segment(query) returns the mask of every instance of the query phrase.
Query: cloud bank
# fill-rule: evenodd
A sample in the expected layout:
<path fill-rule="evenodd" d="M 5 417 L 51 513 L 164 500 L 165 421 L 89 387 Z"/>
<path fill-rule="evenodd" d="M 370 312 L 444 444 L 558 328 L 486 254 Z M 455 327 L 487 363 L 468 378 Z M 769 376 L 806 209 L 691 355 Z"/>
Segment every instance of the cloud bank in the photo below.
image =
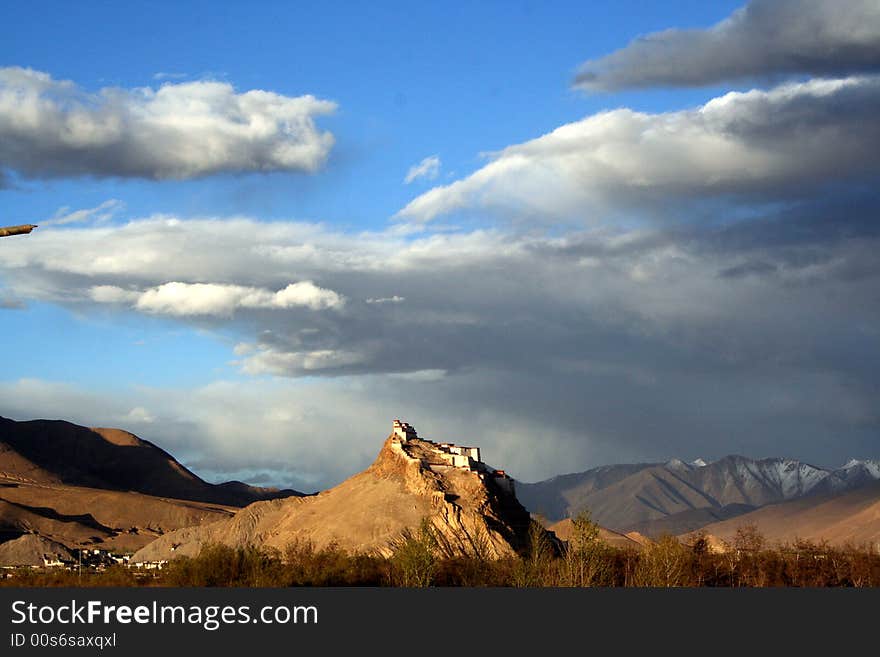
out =
<path fill-rule="evenodd" d="M 624 48 L 604 57 L 584 63 L 574 81 L 574 86 L 590 91 L 611 91 L 628 88 L 663 86 L 698 86 L 742 79 L 802 74 L 833 77 L 853 73 L 880 72 L 880 5 L 874 0 L 753 0 L 710 29 L 670 29 L 638 38 Z"/>
<path fill-rule="evenodd" d="M 263 468 L 252 443 L 239 440 L 255 426 L 274 426 L 258 443 L 282 453 L 292 471 L 314 466 L 313 474 L 327 485 L 369 463 L 391 417 L 403 415 L 431 434 L 455 440 L 477 435 L 492 460 L 527 480 L 604 462 L 722 455 L 729 452 L 790 455 L 836 465 L 841 449 L 854 456 L 876 456 L 878 339 L 880 271 L 877 193 L 863 190 L 724 224 L 573 230 L 559 236 L 497 229 L 403 236 L 394 230 L 349 234 L 311 223 L 264 223 L 246 218 L 185 220 L 154 216 L 120 225 L 56 229 L 0 252 L 0 275 L 15 298 L 64 304 L 80 316 L 110 310 L 164 315 L 184 325 L 233 336 L 227 367 L 256 377 L 254 384 L 229 383 L 223 390 L 260 389 L 267 397 L 233 423 L 237 406 L 198 390 L 176 391 L 193 417 L 188 425 L 181 403 L 164 406 L 172 390 L 125 395 L 92 393 L 95 413 L 111 402 L 120 406 L 106 423 L 124 424 L 132 408 L 143 407 L 162 446 L 171 449 L 197 433 L 200 443 L 184 448 L 192 463 L 216 473 Z M 147 290 L 157 291 L 170 281 L 192 281 L 194 272 L 213 283 L 204 305 L 137 304 Z M 340 307 L 308 307 L 312 294 L 294 295 L 299 304 L 276 301 L 291 281 L 308 281 L 345 299 Z M 307 458 L 317 427 L 333 427 L 332 445 L 348 455 L 341 464 Z M 0 396 L 0 414 L 38 413 L 37 401 L 10 392 Z M 86 412 L 65 397 L 50 406 L 58 414 Z M 529 446 L 538 435 L 549 447 L 537 455 Z M 198 297 L 198 288 L 183 286 L 184 298 Z M 214 440 L 228 447 L 214 453 L 207 446 Z M 396 297 L 406 301 L 379 303 L 369 301 Z"/>
<path fill-rule="evenodd" d="M 77 176 L 188 179 L 219 173 L 285 171 L 314 172 L 323 165 L 334 142 L 333 135 L 316 127 L 315 118 L 334 112 L 336 103 L 308 96 L 290 97 L 259 89 L 240 93 L 227 83 L 208 81 L 165 84 L 156 89 L 108 87 L 92 94 L 70 81 L 56 80 L 46 73 L 24 68 L 0 68 L 0 169 L 7 169 L 27 178 L 43 178 Z"/>
<path fill-rule="evenodd" d="M 767 200 L 791 199 L 813 192 L 815 186 L 837 181 L 875 175 L 880 164 L 880 77 L 871 76 L 786 84 L 767 91 L 730 92 L 695 109 L 653 114 L 621 109 L 604 112 L 560 127 L 546 135 L 496 152 L 489 163 L 468 177 L 419 195 L 400 211 L 398 217 L 421 223 L 458 210 L 489 211 L 539 222 L 566 219 L 589 223 L 602 219 L 607 213 L 634 208 L 642 210 L 701 200 L 736 196 Z"/>

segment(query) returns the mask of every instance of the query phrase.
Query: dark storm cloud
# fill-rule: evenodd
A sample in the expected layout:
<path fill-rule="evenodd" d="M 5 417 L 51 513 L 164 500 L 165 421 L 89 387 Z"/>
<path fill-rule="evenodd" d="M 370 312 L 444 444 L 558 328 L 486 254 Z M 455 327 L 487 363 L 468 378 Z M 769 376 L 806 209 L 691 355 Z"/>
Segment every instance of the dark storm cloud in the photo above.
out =
<path fill-rule="evenodd" d="M 404 237 L 394 231 L 349 235 L 311 224 L 264 224 L 248 220 L 143 219 L 123 225 L 45 230 L 38 248 L 29 241 L 0 254 L 0 270 L 9 290 L 18 297 L 67 304 L 81 314 L 100 309 L 153 314 L 167 306 L 139 307 L 135 296 L 96 295 L 93 289 L 151 290 L 171 281 L 213 281 L 221 293 L 233 289 L 280 290 L 305 279 L 345 300 L 339 307 L 242 303 L 225 315 L 167 314 L 177 321 L 238 337 L 233 366 L 260 376 L 254 385 L 220 384 L 193 391 L 141 391 L 102 414 L 99 401 L 18 385 L 1 395 L 22 414 L 21 402 L 107 418 L 104 422 L 131 427 L 208 472 L 277 471 L 276 483 L 312 490 L 335 482 L 370 462 L 391 416 L 405 415 L 431 435 L 459 441 L 477 437 L 488 458 L 526 481 L 607 462 L 745 453 L 753 455 L 784 454 L 836 466 L 850 456 L 878 456 L 870 441 L 880 426 L 876 405 L 880 351 L 878 194 L 870 187 L 840 187 L 805 201 L 735 220 L 648 228 L 600 228 L 550 236 L 500 231 L 477 231 Z M 333 425 L 334 439 L 316 444 L 315 431 Z"/>
<path fill-rule="evenodd" d="M 606 91 L 636 87 L 709 85 L 725 81 L 798 74 L 818 76 L 837 76 L 851 73 L 880 71 L 880 5 L 874 0 L 753 0 L 725 20 L 708 29 L 671 29 L 638 38 L 621 50 L 583 64 L 573 84 L 583 89 Z"/>

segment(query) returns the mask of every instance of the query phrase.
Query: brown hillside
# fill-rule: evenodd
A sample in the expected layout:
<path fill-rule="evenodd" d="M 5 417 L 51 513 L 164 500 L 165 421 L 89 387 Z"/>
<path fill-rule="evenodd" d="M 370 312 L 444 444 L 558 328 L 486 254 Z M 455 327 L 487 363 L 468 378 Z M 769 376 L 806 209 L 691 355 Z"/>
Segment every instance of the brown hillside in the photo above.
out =
<path fill-rule="evenodd" d="M 35 534 L 25 534 L 16 539 L 0 544 L 0 564 L 11 566 L 44 566 L 44 558 L 53 559 L 72 560 L 72 553 L 63 545 Z"/>
<path fill-rule="evenodd" d="M 470 468 L 451 467 L 443 460 L 440 446 L 414 437 L 402 442 L 391 436 L 385 442 L 375 462 L 367 469 L 333 488 L 315 496 L 255 503 L 236 513 L 233 518 L 198 527 L 183 529 L 161 537 L 133 556 L 134 560 L 145 561 L 197 554 L 203 544 L 216 542 L 234 546 L 253 545 L 283 549 L 294 541 L 310 541 L 318 548 L 334 542 L 351 551 L 389 554 L 391 544 L 408 530 L 417 530 L 424 519 L 432 525 L 448 554 L 482 554 L 488 557 L 511 556 L 526 545 L 530 515 L 512 493 L 507 491 L 484 464 L 477 462 Z"/>
<path fill-rule="evenodd" d="M 254 501 L 300 494 L 293 491 L 282 491 L 252 487 L 235 481 L 217 485 L 206 482 L 184 467 L 169 454 L 151 443 L 121 429 L 88 428 L 62 421 L 36 420 L 23 423 L 0 417 L 0 476 L 12 481 L 39 484 L 65 484 L 73 486 L 136 492 L 148 495 L 234 506 L 244 506 Z"/>
<path fill-rule="evenodd" d="M 163 534 L 181 528 L 230 517 L 236 508 L 206 503 L 155 497 L 141 494 L 53 484 L 30 484 L 0 479 L 0 542 L 11 540 L 29 532 L 36 532 L 41 536 L 73 548 L 86 546 L 120 552 L 127 552 L 137 550 Z"/>
<path fill-rule="evenodd" d="M 801 498 L 788 502 L 766 506 L 736 518 L 706 526 L 703 530 L 730 543 L 740 527 L 752 525 L 771 542 L 792 542 L 798 539 L 817 541 L 825 540 L 834 545 L 855 544 L 872 544 L 880 548 L 880 484 L 874 484 L 845 493 Z"/>
<path fill-rule="evenodd" d="M 601 527 L 599 528 L 599 539 L 610 546 L 623 549 L 640 549 L 649 541 L 635 532 L 634 531 L 632 536 L 623 534 Z M 573 523 L 571 519 L 564 519 L 549 526 L 548 529 L 553 532 L 560 540 L 569 541 L 571 537 L 573 527 Z M 637 537 L 642 540 L 637 540 Z"/>

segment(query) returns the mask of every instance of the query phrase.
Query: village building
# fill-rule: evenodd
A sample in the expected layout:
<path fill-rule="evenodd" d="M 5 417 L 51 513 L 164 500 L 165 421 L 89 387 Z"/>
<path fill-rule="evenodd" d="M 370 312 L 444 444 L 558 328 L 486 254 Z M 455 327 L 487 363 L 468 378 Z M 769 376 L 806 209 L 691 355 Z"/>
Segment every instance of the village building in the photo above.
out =
<path fill-rule="evenodd" d="M 65 564 L 58 555 L 51 555 L 43 554 L 42 556 L 43 566 L 48 568 L 59 567 L 63 567 Z"/>

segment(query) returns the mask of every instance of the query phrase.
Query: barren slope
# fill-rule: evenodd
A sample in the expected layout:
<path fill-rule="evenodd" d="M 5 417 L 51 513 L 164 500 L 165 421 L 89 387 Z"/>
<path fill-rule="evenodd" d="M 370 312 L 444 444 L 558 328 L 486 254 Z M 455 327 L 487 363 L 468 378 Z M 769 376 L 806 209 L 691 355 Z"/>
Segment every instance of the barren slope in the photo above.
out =
<path fill-rule="evenodd" d="M 31 533 L 71 548 L 88 546 L 120 552 L 137 550 L 163 534 L 180 528 L 231 517 L 235 507 L 268 497 L 283 496 L 295 492 L 254 488 L 238 482 L 216 485 L 207 483 L 185 468 L 166 452 L 128 432 L 117 429 L 91 429 L 60 421 L 17 422 L 0 417 L 0 545 Z"/>
<path fill-rule="evenodd" d="M 163 497 L 237 506 L 243 506 L 257 500 L 299 494 L 294 491 L 281 491 L 251 487 L 238 481 L 217 485 L 206 482 L 180 464 L 168 453 L 151 443 L 121 429 L 88 428 L 62 421 L 39 420 L 19 422 L 0 417 L 0 477 L 25 483 L 57 484 L 135 492 Z"/>
<path fill-rule="evenodd" d="M 42 566 L 44 556 L 57 559 L 72 560 L 72 556 L 70 552 L 65 546 L 35 534 L 25 534 L 16 539 L 0 544 L 0 564 L 12 566 Z"/>
<path fill-rule="evenodd" d="M 634 532 L 630 535 L 623 534 L 601 527 L 599 528 L 599 539 L 610 546 L 622 549 L 640 549 L 648 542 L 645 538 Z M 559 539 L 565 541 L 569 541 L 572 535 L 573 523 L 571 519 L 566 519 L 550 525 L 548 529 L 556 534 Z"/>
<path fill-rule="evenodd" d="M 230 517 L 236 508 L 206 503 L 155 497 L 141 494 L 53 484 L 31 484 L 0 479 L 0 542 L 16 538 L 24 533 L 33 532 L 71 548 L 86 546 L 122 552 L 135 551 L 164 533 L 184 527 Z"/>
<path fill-rule="evenodd" d="M 838 470 L 828 470 L 795 460 L 778 458 L 752 459 L 739 456 L 728 456 L 711 463 L 685 463 L 676 459 L 662 464 L 645 464 L 608 466 L 532 484 L 518 484 L 519 496 L 530 510 L 547 516 L 551 522 L 575 515 L 582 510 L 589 510 L 594 520 L 601 525 L 620 532 L 637 531 L 654 536 L 664 533 L 679 534 L 696 529 L 710 522 L 727 519 L 765 505 L 810 495 L 847 490 L 866 485 L 880 477 L 880 467 L 874 462 L 852 461 Z"/>
<path fill-rule="evenodd" d="M 753 524 L 770 542 L 791 542 L 799 538 L 814 541 L 826 540 L 835 545 L 868 543 L 880 546 L 880 484 L 875 483 L 841 494 L 806 497 L 778 504 L 769 505 L 744 515 L 722 522 L 709 524 L 703 530 L 728 542 L 734 537 L 738 528 Z"/>
<path fill-rule="evenodd" d="M 455 468 L 447 468 L 433 458 L 431 442 L 413 439 L 403 448 L 389 437 L 372 466 L 338 485 L 315 496 L 255 503 L 238 512 L 231 519 L 175 532 L 162 537 L 138 552 L 133 559 L 144 561 L 196 554 L 204 543 L 217 542 L 235 546 L 254 545 L 283 549 L 294 540 L 311 540 L 318 548 L 334 541 L 347 550 L 388 554 L 390 545 L 407 530 L 417 530 L 424 518 L 431 523 L 448 552 L 458 554 L 479 552 L 490 557 L 511 555 L 525 544 L 530 517 L 514 496 L 497 485 L 491 477 L 482 477 L 476 472 Z"/>

